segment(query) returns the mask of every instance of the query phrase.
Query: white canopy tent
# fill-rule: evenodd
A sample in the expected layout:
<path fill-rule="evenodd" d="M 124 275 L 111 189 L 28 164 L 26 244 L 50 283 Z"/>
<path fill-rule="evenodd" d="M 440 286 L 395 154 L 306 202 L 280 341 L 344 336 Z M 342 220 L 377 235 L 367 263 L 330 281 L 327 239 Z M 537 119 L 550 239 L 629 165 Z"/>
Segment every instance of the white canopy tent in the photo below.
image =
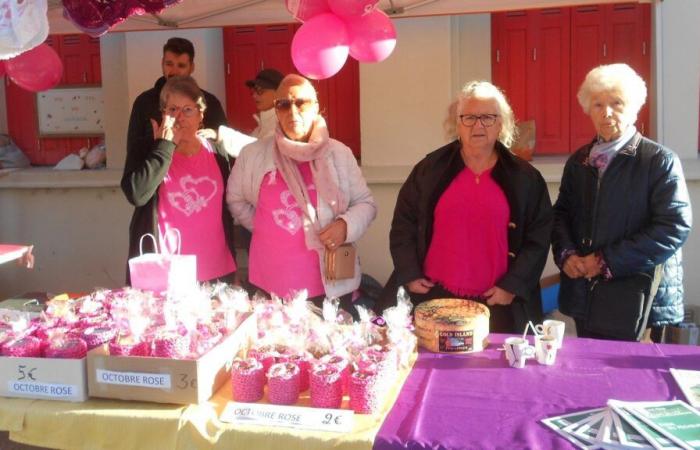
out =
<path fill-rule="evenodd" d="M 168 8 L 158 15 L 133 16 L 110 31 L 130 31 L 161 30 L 177 28 L 196 28 L 254 24 L 285 23 L 295 21 L 285 8 L 284 0 L 182 0 L 181 2 Z M 609 3 L 614 3 L 614 0 L 436 0 L 380 0 L 379 7 L 394 18 L 492 12 L 498 11 Z M 60 0 L 49 0 L 49 12 L 50 32 L 57 34 L 75 33 L 79 31 L 71 22 L 63 17 L 63 8 Z"/>

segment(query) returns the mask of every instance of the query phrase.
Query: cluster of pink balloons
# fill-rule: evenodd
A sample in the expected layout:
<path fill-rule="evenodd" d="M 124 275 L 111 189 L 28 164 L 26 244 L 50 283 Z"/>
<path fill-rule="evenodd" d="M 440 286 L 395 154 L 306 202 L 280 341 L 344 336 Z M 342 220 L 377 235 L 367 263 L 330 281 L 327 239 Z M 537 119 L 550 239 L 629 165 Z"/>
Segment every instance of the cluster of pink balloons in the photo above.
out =
<path fill-rule="evenodd" d="M 315 79 L 324 79 L 335 75 L 343 66 L 349 55 L 361 62 L 373 63 L 383 61 L 392 53 L 396 44 L 396 31 L 391 21 L 385 13 L 377 8 L 378 0 L 286 0 L 286 7 L 294 17 L 303 23 L 293 38 L 291 49 L 293 63 L 302 75 Z"/>
<path fill-rule="evenodd" d="M 59 83 L 63 73 L 63 63 L 53 48 L 44 43 L 15 57 L 4 61 L 0 61 L 0 77 L 6 74 L 17 85 L 26 90 L 36 92 L 51 89 Z"/>

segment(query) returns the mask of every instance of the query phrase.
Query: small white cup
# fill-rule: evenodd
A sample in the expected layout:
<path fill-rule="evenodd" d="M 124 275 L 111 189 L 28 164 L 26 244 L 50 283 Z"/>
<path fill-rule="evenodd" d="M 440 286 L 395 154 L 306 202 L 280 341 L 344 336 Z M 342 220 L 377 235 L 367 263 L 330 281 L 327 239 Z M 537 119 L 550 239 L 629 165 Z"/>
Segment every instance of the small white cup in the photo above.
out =
<path fill-rule="evenodd" d="M 534 357 L 535 352 L 535 348 L 529 345 L 528 341 L 520 337 L 510 337 L 505 340 L 504 346 L 506 357 L 510 366 L 516 368 L 524 368 L 526 359 Z"/>
<path fill-rule="evenodd" d="M 551 335 L 535 335 L 535 352 L 538 363 L 544 365 L 553 365 L 556 359 L 557 349 L 557 341 L 555 336 Z"/>
<path fill-rule="evenodd" d="M 547 335 L 556 337 L 556 342 L 557 348 L 562 348 L 563 344 L 563 339 L 565 332 L 565 322 L 556 320 L 545 320 L 543 324 L 539 324 L 535 326 L 535 332 L 541 335 Z"/>

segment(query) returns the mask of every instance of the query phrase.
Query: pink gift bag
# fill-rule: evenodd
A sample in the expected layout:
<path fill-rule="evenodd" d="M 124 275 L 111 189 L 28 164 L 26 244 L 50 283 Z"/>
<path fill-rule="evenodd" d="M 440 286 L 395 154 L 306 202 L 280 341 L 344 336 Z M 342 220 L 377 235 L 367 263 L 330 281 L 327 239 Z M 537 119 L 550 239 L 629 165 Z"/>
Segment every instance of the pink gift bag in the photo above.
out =
<path fill-rule="evenodd" d="M 178 234 L 178 244 L 174 254 L 159 253 L 156 238 L 150 233 L 143 235 L 140 240 L 140 256 L 129 259 L 129 267 L 132 287 L 157 292 L 165 292 L 169 294 L 189 291 L 197 285 L 196 272 L 196 255 L 180 255 L 181 241 L 179 230 L 173 229 Z M 154 240 L 155 253 L 143 253 L 143 239 L 148 236 Z"/>

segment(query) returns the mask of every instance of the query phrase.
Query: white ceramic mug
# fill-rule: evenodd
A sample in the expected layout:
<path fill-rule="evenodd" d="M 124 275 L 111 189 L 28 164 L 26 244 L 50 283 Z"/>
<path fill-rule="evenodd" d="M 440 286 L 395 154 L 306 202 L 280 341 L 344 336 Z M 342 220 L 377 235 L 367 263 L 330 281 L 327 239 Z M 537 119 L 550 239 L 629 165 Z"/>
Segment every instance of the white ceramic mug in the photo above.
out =
<path fill-rule="evenodd" d="M 532 358 L 535 353 L 534 347 L 530 346 L 527 340 L 520 337 L 510 337 L 505 340 L 504 346 L 506 357 L 510 366 L 517 368 L 523 368 L 525 365 L 526 358 Z"/>
<path fill-rule="evenodd" d="M 535 332 L 541 335 L 547 335 L 556 337 L 556 342 L 557 348 L 561 348 L 563 344 L 563 339 L 565 332 L 565 322 L 556 320 L 545 320 L 543 324 L 539 324 L 535 326 Z"/>
<path fill-rule="evenodd" d="M 557 348 L 557 340 L 555 336 L 551 335 L 535 335 L 535 350 L 536 358 L 539 364 L 548 365 L 553 365 L 556 359 Z"/>

